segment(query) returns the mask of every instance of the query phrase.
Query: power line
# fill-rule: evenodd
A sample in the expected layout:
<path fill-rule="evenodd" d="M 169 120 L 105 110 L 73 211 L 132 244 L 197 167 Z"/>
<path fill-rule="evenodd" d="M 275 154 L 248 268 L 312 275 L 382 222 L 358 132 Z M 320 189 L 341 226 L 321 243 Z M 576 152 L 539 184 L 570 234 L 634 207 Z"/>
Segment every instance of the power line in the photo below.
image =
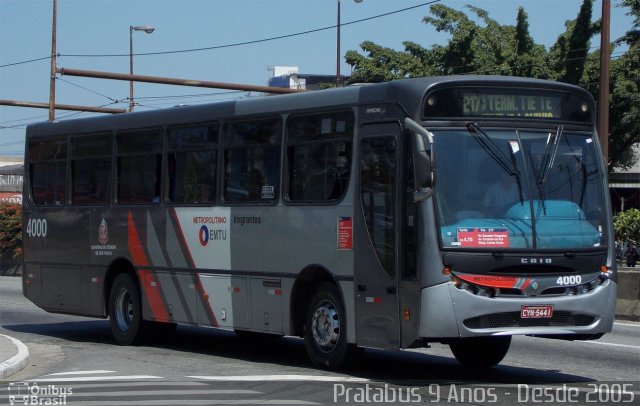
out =
<path fill-rule="evenodd" d="M 213 50 L 241 46 L 248 45 L 282 39 L 314 33 L 323 31 L 336 29 L 338 25 L 333 25 L 300 32 L 255 40 L 241 42 L 214 46 L 188 49 L 142 53 L 136 53 L 135 56 L 141 56 L 162 55 Z M 409 7 L 373 16 L 352 21 L 340 24 L 345 26 L 380 18 L 399 13 L 440 2 L 442 0 L 433 0 L 428 2 Z M 61 54 L 61 56 L 68 57 L 130 57 L 129 53 L 125 54 Z"/>
<path fill-rule="evenodd" d="M 98 95 L 116 103 L 119 102 L 118 100 L 98 92 L 79 85 L 67 80 L 62 78 L 58 76 L 56 76 L 56 80 L 58 80 L 66 83 L 84 90 L 91 93 Z"/>
<path fill-rule="evenodd" d="M 13 66 L 29 63 L 43 60 L 47 60 L 51 58 L 52 57 L 49 56 L 45 57 L 39 58 L 23 61 L 17 62 L 1 65 L 0 64 L 0 68 L 8 67 Z"/>

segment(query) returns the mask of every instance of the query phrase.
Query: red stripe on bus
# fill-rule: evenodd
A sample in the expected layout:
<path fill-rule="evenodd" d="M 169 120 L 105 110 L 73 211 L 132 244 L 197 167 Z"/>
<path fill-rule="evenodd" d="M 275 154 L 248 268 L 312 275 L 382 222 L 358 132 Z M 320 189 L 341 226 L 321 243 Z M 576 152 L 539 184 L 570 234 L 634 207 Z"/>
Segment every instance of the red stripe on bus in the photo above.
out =
<path fill-rule="evenodd" d="M 219 325 L 209 302 L 209 295 L 205 291 L 200 279 L 199 273 L 195 273 L 195 282 L 196 288 L 200 297 L 204 308 L 207 313 L 209 320 L 210 324 L 214 327 L 218 327 Z"/>
<path fill-rule="evenodd" d="M 498 276 L 484 275 L 460 275 L 455 275 L 464 281 L 472 283 L 477 285 L 490 287 L 501 288 L 513 288 L 518 281 L 519 277 Z"/>
<path fill-rule="evenodd" d="M 170 318 L 164 304 L 161 294 L 158 289 L 159 285 L 154 279 L 151 271 L 138 270 L 141 288 L 149 304 L 152 315 L 155 320 L 170 321 Z M 144 248 L 138 234 L 133 217 L 132 213 L 128 212 L 128 244 L 129 252 L 136 266 L 148 266 L 150 263 L 145 253 Z M 156 282 L 156 286 L 152 288 L 152 282 Z"/>
<path fill-rule="evenodd" d="M 191 268 L 195 268 L 195 264 L 191 254 L 182 229 L 181 225 L 176 212 L 175 208 L 170 209 L 170 214 L 173 220 L 177 230 L 178 237 L 181 242 L 183 247 L 186 252 L 187 260 L 188 263 Z"/>
<path fill-rule="evenodd" d="M 130 211 L 128 214 L 128 244 L 129 252 L 134 261 L 134 265 L 139 266 L 149 266 L 150 264 L 148 259 L 144 251 L 144 248 L 140 240 L 134 221 L 133 216 Z"/>
<path fill-rule="evenodd" d="M 154 320 L 163 321 L 171 321 L 171 318 L 166 310 L 162 296 L 159 290 L 160 284 L 154 279 L 152 271 L 146 270 L 138 270 L 138 274 L 140 279 L 140 284 L 149 304 Z"/>

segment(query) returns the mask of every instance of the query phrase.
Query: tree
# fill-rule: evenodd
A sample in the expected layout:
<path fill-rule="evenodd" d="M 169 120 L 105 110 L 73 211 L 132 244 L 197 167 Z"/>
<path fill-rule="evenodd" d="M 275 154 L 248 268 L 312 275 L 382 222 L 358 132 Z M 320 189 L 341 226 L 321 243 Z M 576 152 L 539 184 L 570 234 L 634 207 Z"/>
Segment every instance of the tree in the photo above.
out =
<path fill-rule="evenodd" d="M 21 214 L 22 214 L 21 205 L 0 203 L 0 256 L 5 256 L 10 259 L 14 259 L 20 256 L 22 251 Z"/>
<path fill-rule="evenodd" d="M 640 142 L 640 0 L 623 0 L 621 6 L 626 7 L 630 10 L 627 14 L 634 18 L 631 29 L 622 37 L 617 40 L 615 45 L 619 46 L 624 44 L 630 48 L 612 64 L 612 69 L 610 105 L 609 164 L 610 170 L 615 167 L 628 168 L 634 164 L 637 159 L 633 154 L 632 146 Z"/>
<path fill-rule="evenodd" d="M 566 29 L 549 50 L 534 41 L 530 34 L 527 15 L 523 7 L 518 10 L 515 26 L 501 25 L 489 17 L 487 11 L 468 5 L 469 14 L 440 4 L 430 6 L 430 16 L 424 17 L 423 23 L 434 26 L 436 30 L 449 33 L 450 38 L 446 45 L 432 45 L 429 49 L 410 41 L 403 42 L 404 52 L 382 47 L 370 41 L 364 42 L 361 46 L 367 56 L 354 51 L 347 52 L 346 61 L 354 67 L 353 82 L 378 82 L 411 77 L 456 74 L 498 74 L 557 80 L 580 85 L 589 90 L 597 101 L 600 72 L 599 65 L 599 51 L 588 53 L 591 38 L 600 31 L 600 22 L 591 23 L 593 0 L 584 0 L 576 18 L 565 23 Z M 616 41 L 616 45 L 626 44 L 629 48 L 622 56 L 612 61 L 610 89 L 609 169 L 630 167 L 635 163 L 632 146 L 640 141 L 640 0 L 621 0 L 620 6 L 630 9 L 628 14 L 634 17 L 633 27 L 621 38 Z"/>
<path fill-rule="evenodd" d="M 618 213 L 614 218 L 614 227 L 616 240 L 623 241 L 629 240 L 640 241 L 640 210 L 634 208 Z"/>

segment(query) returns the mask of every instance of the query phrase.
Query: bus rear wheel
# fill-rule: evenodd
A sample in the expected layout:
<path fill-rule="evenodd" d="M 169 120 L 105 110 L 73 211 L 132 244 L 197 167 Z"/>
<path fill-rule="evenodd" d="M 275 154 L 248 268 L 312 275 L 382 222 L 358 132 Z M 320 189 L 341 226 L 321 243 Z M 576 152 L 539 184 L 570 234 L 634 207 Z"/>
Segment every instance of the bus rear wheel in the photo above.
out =
<path fill-rule="evenodd" d="M 135 281 L 127 274 L 124 273 L 117 276 L 112 284 L 109 299 L 109 317 L 112 334 L 117 344 L 122 345 L 130 345 L 138 343 L 143 339 L 144 323 L 142 319 L 142 308 L 140 295 Z"/>
<path fill-rule="evenodd" d="M 309 357 L 315 366 L 327 369 L 338 369 L 346 365 L 351 351 L 351 347 L 347 342 L 345 312 L 337 287 L 329 283 L 323 283 L 318 286 L 307 307 L 304 324 L 304 344 Z"/>
<path fill-rule="evenodd" d="M 511 336 L 492 336 L 490 337 L 480 337 L 464 338 L 458 339 L 449 343 L 450 348 L 456 359 L 465 366 L 476 368 L 489 368 L 498 364 L 506 355 L 510 346 L 511 340 Z"/>

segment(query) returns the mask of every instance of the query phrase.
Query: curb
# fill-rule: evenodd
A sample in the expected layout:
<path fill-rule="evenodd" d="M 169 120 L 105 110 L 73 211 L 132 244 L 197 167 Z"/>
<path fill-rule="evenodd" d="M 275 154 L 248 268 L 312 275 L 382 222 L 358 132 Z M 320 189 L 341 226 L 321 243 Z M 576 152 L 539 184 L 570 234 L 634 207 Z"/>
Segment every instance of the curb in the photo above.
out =
<path fill-rule="evenodd" d="M 6 335 L 0 334 L 0 337 L 5 338 L 12 342 L 17 348 L 17 354 L 6 360 L 0 363 L 0 379 L 3 379 L 12 375 L 20 371 L 27 366 L 29 359 L 29 352 L 27 346 L 20 341 L 12 337 Z"/>

